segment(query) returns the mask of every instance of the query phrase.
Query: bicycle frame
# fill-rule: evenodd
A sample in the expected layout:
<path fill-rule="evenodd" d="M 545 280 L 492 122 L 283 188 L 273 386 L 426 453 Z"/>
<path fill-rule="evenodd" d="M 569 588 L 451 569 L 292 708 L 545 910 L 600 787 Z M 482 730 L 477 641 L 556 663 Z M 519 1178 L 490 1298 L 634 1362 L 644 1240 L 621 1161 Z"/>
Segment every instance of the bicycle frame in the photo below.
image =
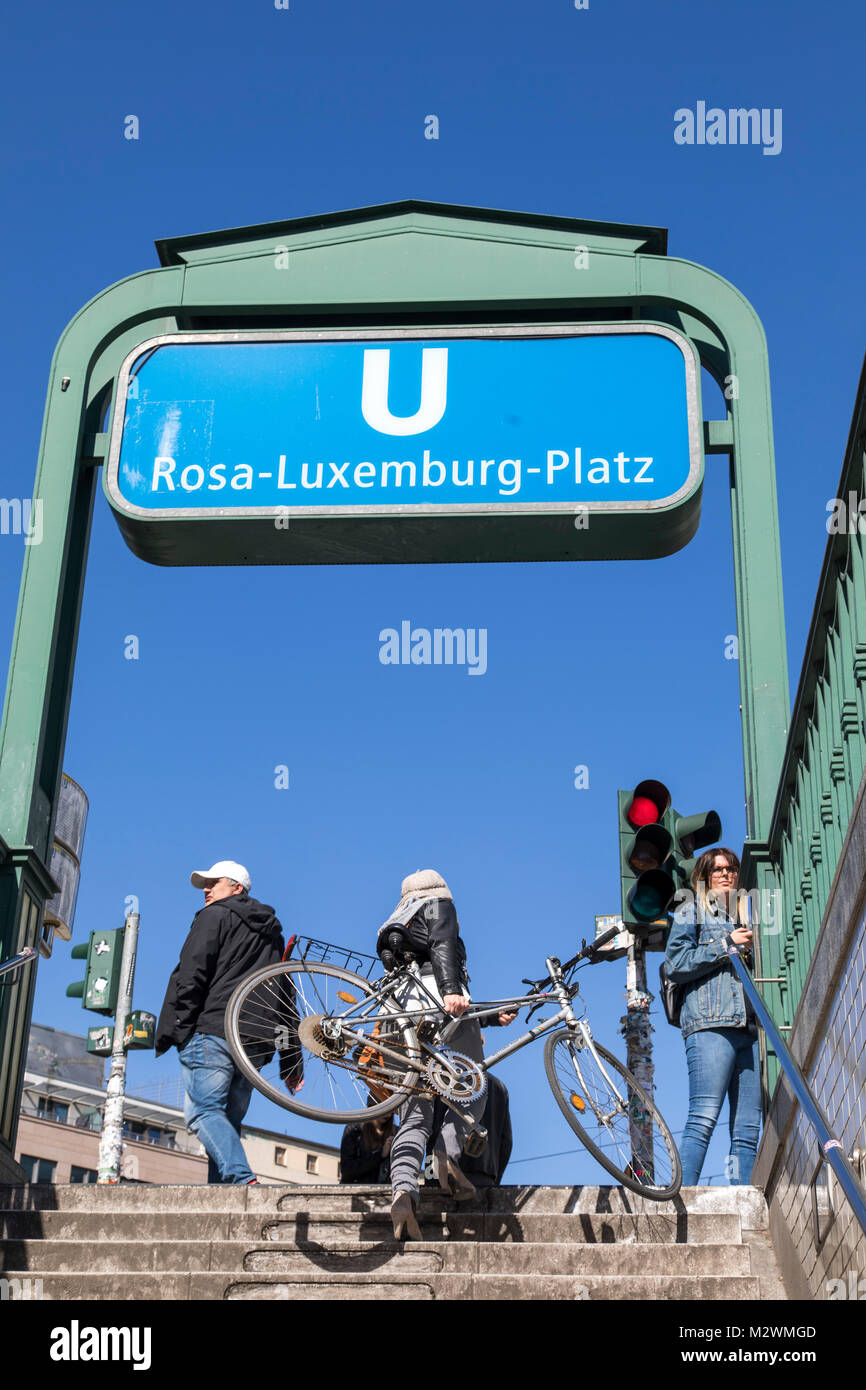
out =
<path fill-rule="evenodd" d="M 534 991 L 530 994 L 470 1005 L 469 1009 L 458 1017 L 452 1016 L 439 1033 L 435 1046 L 419 1038 L 419 1047 L 435 1057 L 438 1047 L 444 1047 L 462 1022 L 487 1016 L 492 1012 L 514 1012 L 523 1007 L 539 1006 L 549 1001 L 561 1004 L 558 1012 L 551 1018 L 541 1021 L 504 1047 L 482 1060 L 478 1065 L 485 1072 L 565 1022 L 579 1049 L 587 1048 L 612 1091 L 624 1108 L 626 1103 L 595 1049 L 589 1025 L 583 1018 L 577 1018 L 570 1004 L 578 988 L 565 986 L 558 963 L 549 957 L 546 963 L 553 988 L 547 994 Z M 425 985 L 420 975 L 403 967 L 390 973 L 374 985 L 375 995 L 350 1007 L 342 1013 L 328 1016 L 353 1040 L 369 1042 L 368 1038 L 355 1034 L 349 1021 L 396 1024 L 400 1022 L 429 1019 L 431 1012 L 444 1013 L 441 1003 Z M 431 1008 L 374 1012 L 381 1000 L 391 997 L 408 979 L 430 1000 Z M 384 1040 L 376 1039 L 376 1050 L 404 1064 L 405 1056 L 392 1050 Z"/>

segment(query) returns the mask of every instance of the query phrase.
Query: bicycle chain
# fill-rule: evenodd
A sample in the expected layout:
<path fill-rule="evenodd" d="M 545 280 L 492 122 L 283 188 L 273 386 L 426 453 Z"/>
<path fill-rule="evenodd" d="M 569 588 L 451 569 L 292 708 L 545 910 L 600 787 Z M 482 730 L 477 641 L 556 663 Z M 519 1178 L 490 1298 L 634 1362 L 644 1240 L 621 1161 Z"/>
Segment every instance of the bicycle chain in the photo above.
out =
<path fill-rule="evenodd" d="M 366 1085 L 366 1077 L 377 1084 L 391 1086 L 393 1090 L 430 1099 L 436 1093 L 456 1104 L 468 1104 L 486 1092 L 486 1075 L 471 1058 L 448 1049 L 440 1049 L 437 1057 L 433 1057 L 423 1070 L 421 1062 L 408 1059 L 408 1049 L 405 1044 L 389 1040 L 386 1046 L 393 1051 L 405 1051 L 407 1059 L 407 1070 L 416 1070 L 427 1079 L 426 1084 L 406 1085 L 399 1082 L 385 1069 L 375 1066 L 358 1067 L 356 1063 L 323 1050 L 321 1056 L 328 1066 L 337 1066 L 352 1072 Z M 448 1074 L 452 1069 L 447 1065 L 452 1059 L 459 1063 L 459 1070 L 466 1076 L 471 1076 L 473 1085 L 470 1093 L 466 1095 L 454 1094 L 454 1086 L 461 1084 L 461 1078 L 449 1085 Z M 375 1047 L 376 1040 L 371 1040 L 370 1046 Z M 438 1058 L 447 1059 L 444 1066 Z"/>

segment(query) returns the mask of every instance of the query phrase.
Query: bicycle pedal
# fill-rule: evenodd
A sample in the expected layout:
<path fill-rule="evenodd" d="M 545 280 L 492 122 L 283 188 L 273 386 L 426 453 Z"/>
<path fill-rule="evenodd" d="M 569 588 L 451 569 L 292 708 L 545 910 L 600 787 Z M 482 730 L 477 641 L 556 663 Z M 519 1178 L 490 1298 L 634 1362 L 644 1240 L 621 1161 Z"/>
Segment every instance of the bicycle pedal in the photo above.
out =
<path fill-rule="evenodd" d="M 428 1042 L 435 1038 L 437 1033 L 437 1027 L 434 1021 L 425 1019 L 420 1022 L 416 1029 L 416 1035 L 420 1042 Z"/>
<path fill-rule="evenodd" d="M 463 1145 L 463 1152 L 467 1157 L 474 1158 L 480 1157 L 484 1152 L 488 1143 L 488 1132 L 479 1126 L 470 1132 Z"/>

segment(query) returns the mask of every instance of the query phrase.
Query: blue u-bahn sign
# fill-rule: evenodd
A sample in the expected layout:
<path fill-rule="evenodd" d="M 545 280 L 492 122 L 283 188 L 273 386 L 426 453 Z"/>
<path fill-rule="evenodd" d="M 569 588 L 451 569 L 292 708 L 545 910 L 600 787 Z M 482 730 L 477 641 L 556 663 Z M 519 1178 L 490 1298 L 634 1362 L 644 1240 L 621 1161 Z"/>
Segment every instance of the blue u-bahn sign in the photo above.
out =
<path fill-rule="evenodd" d="M 181 334 L 145 341 L 128 356 L 120 375 L 104 486 L 125 536 L 138 555 L 160 563 L 265 563 L 606 558 L 666 554 L 685 544 L 697 527 L 703 471 L 697 355 L 686 337 L 664 325 L 629 323 L 562 327 Z"/>

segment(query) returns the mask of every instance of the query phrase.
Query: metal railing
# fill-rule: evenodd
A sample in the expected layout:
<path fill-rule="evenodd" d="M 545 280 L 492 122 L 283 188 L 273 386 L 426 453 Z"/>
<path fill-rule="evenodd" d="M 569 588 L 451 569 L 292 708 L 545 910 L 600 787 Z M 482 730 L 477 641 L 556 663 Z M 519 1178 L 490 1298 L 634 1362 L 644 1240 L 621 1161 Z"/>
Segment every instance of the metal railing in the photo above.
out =
<path fill-rule="evenodd" d="M 38 957 L 38 951 L 32 947 L 25 947 L 20 953 L 15 956 L 8 959 L 0 964 L 0 977 L 26 964 L 32 963 Z M 0 983 L 4 984 L 10 984 L 15 982 L 3 980 Z"/>
<path fill-rule="evenodd" d="M 734 969 L 774 1050 L 780 1066 L 802 1110 L 815 1132 L 823 1159 L 833 1171 L 862 1230 L 866 1235 L 866 1193 L 844 1151 L 844 1147 L 831 1128 L 823 1111 L 816 1101 L 800 1068 L 783 1039 L 760 992 L 748 972 L 737 947 L 731 944 L 727 949 Z"/>

